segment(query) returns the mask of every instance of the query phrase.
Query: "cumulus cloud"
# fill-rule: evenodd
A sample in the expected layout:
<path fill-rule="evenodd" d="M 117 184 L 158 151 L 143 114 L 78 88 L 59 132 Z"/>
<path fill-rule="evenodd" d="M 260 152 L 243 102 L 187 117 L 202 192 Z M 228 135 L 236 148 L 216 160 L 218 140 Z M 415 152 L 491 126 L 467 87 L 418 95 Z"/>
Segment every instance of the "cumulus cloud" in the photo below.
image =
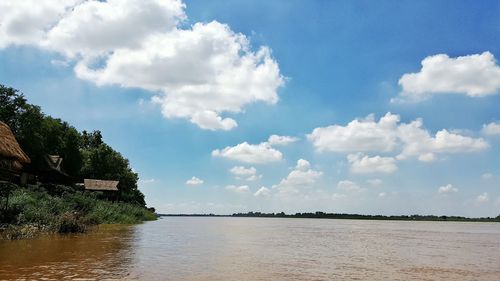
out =
<path fill-rule="evenodd" d="M 342 180 L 337 183 L 337 189 L 344 191 L 351 192 L 358 192 L 362 191 L 362 189 L 359 185 L 352 181 L 346 180 Z"/>
<path fill-rule="evenodd" d="M 374 186 L 379 186 L 383 184 L 383 181 L 380 179 L 368 179 L 366 182 L 371 185 Z"/>
<path fill-rule="evenodd" d="M 28 0 L 24 1 L 0 1 L 0 48 L 4 48 L 10 45 L 37 45 L 46 39 L 47 33 L 63 16 L 69 12 L 72 7 L 82 1 L 80 0 L 68 0 L 64 1 L 42 0 Z"/>
<path fill-rule="evenodd" d="M 250 191 L 249 186 L 245 185 L 240 186 L 232 185 L 227 185 L 225 188 L 226 190 L 231 191 L 237 193 L 244 194 L 249 192 Z"/>
<path fill-rule="evenodd" d="M 447 194 L 454 193 L 458 192 L 458 189 L 454 187 L 453 186 L 452 184 L 448 184 L 444 186 L 440 186 L 438 189 L 438 193 L 443 194 Z"/>
<path fill-rule="evenodd" d="M 489 147 L 488 143 L 482 138 L 475 138 L 448 131 L 445 129 L 439 131 L 433 136 L 430 132 L 423 128 L 423 123 L 422 119 L 417 119 L 409 123 L 400 123 L 400 116 L 388 113 L 377 122 L 371 114 L 365 119 L 356 119 L 352 121 L 345 126 L 338 125 L 334 125 L 326 127 L 315 128 L 312 133 L 308 135 L 308 139 L 312 142 L 317 151 L 350 152 L 392 152 L 396 150 L 400 151 L 396 158 L 400 160 L 410 157 L 415 157 L 422 161 L 429 162 L 435 160 L 436 154 L 449 153 L 473 152 L 483 150 Z M 393 163 L 393 160 L 381 157 L 371 159 L 367 157 L 364 162 L 366 163 L 384 160 L 387 164 Z M 353 156 L 352 160 L 357 160 Z M 392 169 L 395 167 L 388 165 Z"/>
<path fill-rule="evenodd" d="M 489 201 L 489 196 L 487 192 L 485 192 L 481 194 L 476 197 L 476 202 L 479 203 L 485 203 Z"/>
<path fill-rule="evenodd" d="M 290 144 L 299 140 L 299 139 L 295 137 L 287 136 L 271 135 L 268 140 L 268 143 L 271 145 L 286 145 Z"/>
<path fill-rule="evenodd" d="M 399 96 L 404 99 L 421 100 L 436 94 L 462 94 L 471 97 L 481 97 L 491 95 L 498 94 L 500 89 L 500 68 L 496 63 L 495 57 L 489 52 L 484 52 L 481 54 L 476 54 L 463 56 L 452 58 L 445 54 L 440 54 L 427 57 L 422 61 L 422 67 L 420 71 L 416 73 L 408 73 L 403 75 L 399 81 L 399 85 L 403 88 Z"/>
<path fill-rule="evenodd" d="M 217 149 L 212 152 L 212 156 L 217 157 L 221 157 L 246 163 L 261 164 L 280 161 L 283 157 L 281 152 L 273 148 L 267 143 L 262 143 L 255 145 L 244 142 L 232 147 L 229 146 L 221 150 Z"/>
<path fill-rule="evenodd" d="M 311 169 L 310 164 L 307 160 L 299 159 L 295 168 L 289 173 L 287 177 L 281 180 L 279 184 L 271 186 L 273 189 L 277 189 L 281 194 L 298 193 L 303 188 L 310 188 L 314 186 L 318 179 L 322 176 L 322 172 Z"/>
<path fill-rule="evenodd" d="M 350 172 L 359 174 L 370 173 L 391 173 L 395 172 L 398 168 L 396 164 L 396 159 L 389 157 L 384 157 L 378 156 L 370 157 L 361 153 L 355 154 L 348 154 L 347 158 L 350 165 Z"/>
<path fill-rule="evenodd" d="M 352 121 L 345 126 L 337 125 L 315 128 L 307 137 L 313 144 L 318 151 L 351 152 L 389 151 L 392 151 L 396 146 L 397 142 L 397 125 L 400 119 L 398 115 L 388 113 L 376 122 L 373 114 L 364 119 L 356 119 Z"/>
<path fill-rule="evenodd" d="M 232 168 L 231 167 L 230 171 L 233 175 L 240 176 L 250 176 L 256 174 L 256 170 L 257 171 L 254 167 L 247 168 L 243 166 L 236 166 Z"/>
<path fill-rule="evenodd" d="M 186 185 L 192 185 L 190 186 L 200 185 L 204 183 L 204 181 L 194 176 L 192 178 L 186 181 Z"/>
<path fill-rule="evenodd" d="M 254 193 L 255 198 L 256 197 L 269 197 L 271 195 L 271 191 L 270 189 L 263 186 L 258 190 Z"/>
<path fill-rule="evenodd" d="M 187 19 L 184 9 L 185 5 L 180 0 L 166 0 L 46 1 L 12 1 L 8 3 L 0 3 L 0 36 L 0 48 L 13 44 L 30 45 L 59 53 L 74 63 L 76 76 L 99 85 L 117 85 L 128 88 L 138 88 L 158 93 L 152 101 L 160 106 L 165 117 L 186 119 L 203 129 L 212 130 L 230 130 L 238 126 L 236 120 L 222 116 L 227 113 L 241 113 L 246 105 L 256 102 L 275 104 L 278 100 L 277 90 L 285 83 L 277 64 L 266 45 L 254 50 L 245 35 L 232 31 L 228 25 L 214 21 L 206 23 L 194 23 L 190 28 L 182 28 L 181 23 Z"/>
<path fill-rule="evenodd" d="M 488 143 L 481 138 L 474 138 L 453 133 L 450 132 L 445 129 L 439 131 L 433 136 L 426 130 L 422 128 L 423 124 L 422 119 L 418 119 L 408 124 L 401 124 L 399 127 L 399 137 L 404 144 L 404 148 L 400 155 L 398 155 L 398 159 L 404 159 L 410 156 L 415 156 L 421 161 L 427 162 L 435 160 L 435 154 L 444 153 L 457 153 L 481 151 L 489 147 Z"/>
<path fill-rule="evenodd" d="M 47 31 L 46 35 L 41 44 L 46 48 L 57 51 L 71 57 L 78 55 L 84 56 L 93 55 L 104 55 L 115 50 L 133 48 L 141 48 L 142 42 L 153 34 L 162 34 L 175 29 L 179 22 L 185 19 L 184 6 L 181 1 L 173 0 L 164 1 L 156 0 L 126 0 L 109 0 L 104 2 L 90 0 L 92 1 L 81 1 L 58 20 L 57 24 Z"/>
<path fill-rule="evenodd" d="M 248 181 L 254 181 L 259 179 L 262 178 L 262 175 L 258 175 L 257 172 L 256 168 L 253 167 L 247 168 L 243 166 L 236 166 L 228 170 L 238 179 L 245 179 Z"/>
<path fill-rule="evenodd" d="M 483 125 L 483 129 L 482 130 L 483 134 L 490 135 L 500 135 L 500 123 L 498 122 L 491 122 L 491 123 Z"/>

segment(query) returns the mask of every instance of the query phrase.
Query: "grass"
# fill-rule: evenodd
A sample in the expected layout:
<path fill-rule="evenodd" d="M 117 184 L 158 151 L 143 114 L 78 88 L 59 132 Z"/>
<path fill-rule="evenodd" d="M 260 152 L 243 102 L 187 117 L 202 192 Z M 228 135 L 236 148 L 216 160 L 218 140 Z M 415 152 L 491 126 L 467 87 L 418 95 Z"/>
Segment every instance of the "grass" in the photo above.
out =
<path fill-rule="evenodd" d="M 8 205 L 6 209 L 3 200 L 0 205 L 0 234 L 5 239 L 18 239 L 35 237 L 40 233 L 84 233 L 93 225 L 102 224 L 133 224 L 148 220 L 155 220 L 157 216 L 144 207 L 122 202 L 111 202 L 101 198 L 98 193 L 77 191 L 70 187 L 58 186 L 49 192 L 43 188 L 32 189 L 16 187 L 11 193 Z"/>

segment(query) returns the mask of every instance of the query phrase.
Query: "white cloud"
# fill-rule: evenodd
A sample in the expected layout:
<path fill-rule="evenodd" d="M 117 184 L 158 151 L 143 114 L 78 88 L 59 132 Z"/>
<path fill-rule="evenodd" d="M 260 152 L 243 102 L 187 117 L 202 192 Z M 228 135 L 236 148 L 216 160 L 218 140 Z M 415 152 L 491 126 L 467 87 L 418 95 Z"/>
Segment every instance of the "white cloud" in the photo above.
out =
<path fill-rule="evenodd" d="M 255 195 L 253 196 L 260 197 L 269 197 L 271 194 L 271 190 L 263 186 L 253 194 Z"/>
<path fill-rule="evenodd" d="M 256 181 L 262 179 L 263 176 L 260 174 L 255 174 L 257 175 L 253 175 L 245 179 L 248 181 Z"/>
<path fill-rule="evenodd" d="M 247 193 L 250 191 L 249 187 L 246 185 L 239 186 L 233 185 L 229 185 L 225 187 L 226 190 L 231 191 L 233 192 L 242 194 Z"/>
<path fill-rule="evenodd" d="M 383 198 L 384 196 L 385 198 L 387 194 L 384 192 L 380 192 L 378 195 L 378 197 Z"/>
<path fill-rule="evenodd" d="M 103 55 L 116 50 L 141 48 L 142 42 L 151 35 L 173 31 L 181 20 L 185 20 L 184 5 L 181 1 L 173 0 L 164 1 L 156 0 L 109 0 L 105 2 L 92 0 L 82 2 L 74 7 L 72 11 L 64 15 L 47 33 L 42 45 L 47 48 L 57 51 L 71 57 L 78 55 Z"/>
<path fill-rule="evenodd" d="M 187 186 L 188 185 L 192 185 L 192 186 L 196 185 L 200 185 L 204 183 L 204 181 L 194 176 L 192 178 L 186 181 Z"/>
<path fill-rule="evenodd" d="M 489 147 L 488 143 L 483 139 L 470 137 L 456 133 L 456 131 L 450 132 L 445 129 L 439 131 L 433 136 L 424 128 L 422 119 L 417 119 L 409 123 L 400 123 L 400 116 L 388 113 L 377 122 L 374 119 L 373 115 L 369 115 L 366 119 L 355 119 L 345 126 L 338 125 L 334 125 L 326 127 L 315 128 L 312 133 L 308 135 L 308 139 L 312 142 L 317 151 L 352 152 L 394 152 L 396 149 L 401 151 L 397 157 L 398 161 L 410 157 L 417 157 L 420 161 L 429 162 L 435 160 L 436 154 L 447 153 L 456 153 L 480 151 Z M 388 163 L 393 160 L 388 159 L 383 159 Z M 380 162 L 381 158 L 375 158 Z"/>
<path fill-rule="evenodd" d="M 298 141 L 299 139 L 295 137 L 287 136 L 271 135 L 268 140 L 268 143 L 271 145 L 287 145 L 294 142 Z"/>
<path fill-rule="evenodd" d="M 368 179 L 370 180 L 365 181 L 369 184 L 373 186 L 379 186 L 383 184 L 383 181 L 380 179 Z"/>
<path fill-rule="evenodd" d="M 230 169 L 230 171 L 233 175 L 240 176 L 248 176 L 255 175 L 257 171 L 256 168 L 253 167 L 247 168 L 243 166 L 234 166 L 234 167 Z"/>
<path fill-rule="evenodd" d="M 54 26 L 69 10 L 81 0 L 68 0 L 64 1 L 42 0 L 26 0 L 22 1 L 0 1 L 0 48 L 4 48 L 10 45 L 37 45 L 45 39 L 47 30 Z"/>
<path fill-rule="evenodd" d="M 187 19 L 184 11 L 185 5 L 179 0 L 115 0 L 101 1 L 92 0 L 79 3 L 68 1 L 13 1 L 9 3 L 0 3 L 0 48 L 13 44 L 27 44 L 59 53 L 75 63 L 75 74 L 81 79 L 92 81 L 98 85 L 117 85 L 129 88 L 139 88 L 158 93 L 153 99 L 154 103 L 159 104 L 165 117 L 186 119 L 203 129 L 214 130 L 230 130 L 238 126 L 234 119 L 221 116 L 227 113 L 241 113 L 246 105 L 256 102 L 275 104 L 278 100 L 277 90 L 285 83 L 278 64 L 272 57 L 270 49 L 265 46 L 254 49 L 245 35 L 233 32 L 228 25 L 215 21 L 207 23 L 195 23 L 186 29 L 179 24 Z"/>
<path fill-rule="evenodd" d="M 206 110 L 194 113 L 193 114 L 191 120 L 192 123 L 197 124 L 200 128 L 210 130 L 222 130 L 227 131 L 237 127 L 237 123 L 234 119 L 228 118 L 224 118 L 220 117 L 217 113 L 213 111 Z M 157 97 L 153 97 L 153 102 L 158 104 L 162 104 L 162 100 Z M 165 116 L 169 117 L 167 112 Z"/>
<path fill-rule="evenodd" d="M 310 164 L 307 160 L 299 159 L 295 168 L 295 169 L 290 172 L 287 177 L 281 180 L 279 184 L 272 186 L 273 189 L 277 189 L 283 194 L 298 193 L 301 188 L 310 188 L 314 186 L 318 179 L 322 176 L 322 172 L 310 169 Z"/>
<path fill-rule="evenodd" d="M 310 168 L 310 164 L 307 160 L 301 159 L 300 158 L 297 162 L 295 169 L 297 170 L 304 171 L 309 169 Z"/>
<path fill-rule="evenodd" d="M 262 175 L 258 175 L 257 172 L 256 168 L 253 167 L 247 168 L 243 166 L 235 166 L 229 170 L 236 178 L 237 179 L 245 179 L 248 181 L 254 181 L 262 178 Z"/>
<path fill-rule="evenodd" d="M 261 164 L 280 161 L 283 156 L 281 152 L 273 148 L 267 143 L 261 143 L 257 145 L 251 144 L 246 143 L 248 142 L 244 142 L 232 147 L 227 147 L 221 150 L 217 149 L 212 152 L 212 156 L 217 157 L 221 157 L 242 162 L 248 163 Z"/>
<path fill-rule="evenodd" d="M 155 179 L 153 178 L 149 179 L 140 180 L 140 183 L 144 184 L 148 184 L 156 182 L 155 181 Z"/>
<path fill-rule="evenodd" d="M 392 151 L 396 146 L 397 136 L 396 131 L 397 125 L 400 119 L 398 115 L 388 113 L 376 122 L 373 115 L 369 115 L 366 119 L 355 119 L 345 126 L 337 125 L 315 128 L 311 134 L 306 136 L 313 144 L 318 151 L 351 152 L 386 151 Z"/>
<path fill-rule="evenodd" d="M 500 68 L 496 63 L 494 56 L 489 52 L 484 52 L 481 54 L 475 54 L 452 58 L 445 54 L 440 54 L 427 57 L 422 61 L 422 67 L 419 73 L 408 73 L 403 75 L 399 80 L 399 84 L 402 88 L 400 95 L 403 99 L 420 100 L 427 98 L 432 95 L 439 94 L 463 94 L 472 97 L 479 97 L 498 94 L 500 89 Z"/>
<path fill-rule="evenodd" d="M 484 180 L 488 180 L 493 178 L 494 177 L 493 174 L 489 173 L 485 173 L 481 175 L 481 178 Z"/>
<path fill-rule="evenodd" d="M 498 122 L 491 122 L 491 123 L 483 125 L 483 127 L 482 132 L 487 135 L 500 135 L 500 123 Z"/>
<path fill-rule="evenodd" d="M 444 186 L 440 186 L 438 189 L 438 193 L 443 194 L 455 193 L 458 192 L 458 189 L 454 187 L 453 186 L 452 184 L 448 184 Z"/>
<path fill-rule="evenodd" d="M 398 168 L 396 164 L 396 160 L 391 157 L 384 157 L 378 156 L 370 157 L 361 153 L 355 154 L 349 154 L 347 157 L 348 161 L 350 164 L 350 171 L 357 174 L 370 173 L 391 173 L 395 172 Z"/>
<path fill-rule="evenodd" d="M 161 106 L 163 115 L 168 118 L 182 118 L 187 119 L 204 129 L 217 130 L 229 130 L 237 126 L 236 121 L 230 118 L 224 118 L 219 115 L 225 112 L 240 113 L 245 105 L 260 101 L 274 105 L 278 101 L 277 90 L 283 83 L 277 62 L 273 60 L 269 49 L 264 47 L 255 53 L 251 51 L 248 41 L 244 35 L 235 33 L 226 25 L 216 22 L 206 24 L 197 23 L 189 30 L 174 30 L 166 34 L 154 35 L 147 38 L 139 49 L 120 49 L 109 56 L 105 68 L 95 69 L 90 68 L 91 61 L 81 61 L 75 68 L 78 77 L 93 81 L 99 85 L 116 84 L 125 87 L 136 87 L 154 91 L 163 91 L 163 95 L 154 97 L 153 101 Z"/>
<path fill-rule="evenodd" d="M 483 138 L 474 138 L 453 133 L 450 132 L 445 129 L 438 131 L 433 138 L 427 130 L 422 128 L 423 123 L 421 119 L 418 119 L 407 124 L 401 124 L 398 129 L 399 131 L 399 137 L 404 144 L 404 148 L 400 155 L 398 155 L 398 159 L 404 159 L 410 156 L 416 156 L 420 161 L 429 162 L 435 160 L 435 154 L 444 153 L 457 153 L 481 151 L 489 147 L 488 143 Z"/>
<path fill-rule="evenodd" d="M 353 192 L 357 192 L 362 191 L 362 189 L 359 185 L 352 181 L 346 180 L 342 180 L 337 183 L 337 189 L 344 191 Z"/>
<path fill-rule="evenodd" d="M 481 194 L 476 197 L 476 202 L 479 203 L 485 203 L 489 201 L 489 196 L 487 192 L 485 192 Z"/>

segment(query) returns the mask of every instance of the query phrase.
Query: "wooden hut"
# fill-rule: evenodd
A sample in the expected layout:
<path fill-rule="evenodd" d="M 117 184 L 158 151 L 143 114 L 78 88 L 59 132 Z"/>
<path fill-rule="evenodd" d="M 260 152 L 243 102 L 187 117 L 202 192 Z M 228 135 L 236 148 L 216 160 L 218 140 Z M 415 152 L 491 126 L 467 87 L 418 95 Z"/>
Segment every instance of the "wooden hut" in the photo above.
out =
<path fill-rule="evenodd" d="M 21 171 L 24 165 L 28 164 L 32 161 L 30 159 L 21 148 L 10 128 L 8 125 L 0 121 L 0 178 L 4 180 L 14 181 L 18 182 L 20 177 Z"/>
<path fill-rule="evenodd" d="M 101 192 L 107 197 L 111 199 L 116 199 L 118 190 L 118 187 L 119 181 L 107 180 L 88 179 L 84 179 L 84 189 L 90 191 L 97 191 Z"/>

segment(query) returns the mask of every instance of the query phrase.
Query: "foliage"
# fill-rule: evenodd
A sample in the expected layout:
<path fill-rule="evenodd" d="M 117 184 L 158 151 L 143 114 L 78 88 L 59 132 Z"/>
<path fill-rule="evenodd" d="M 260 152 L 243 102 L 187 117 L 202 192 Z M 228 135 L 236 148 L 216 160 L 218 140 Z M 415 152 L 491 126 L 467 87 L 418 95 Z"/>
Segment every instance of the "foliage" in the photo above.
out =
<path fill-rule="evenodd" d="M 95 141 L 91 141 L 90 144 L 83 152 L 84 163 L 81 171 L 81 175 L 86 178 L 119 180 L 119 198 L 123 201 L 144 206 L 145 202 L 143 194 L 138 189 L 137 183 L 138 181 L 138 175 L 132 171 L 127 160 L 118 152 L 114 150 L 108 145 L 104 143 L 100 143 Z"/>
<path fill-rule="evenodd" d="M 147 220 L 153 220 L 157 217 L 144 207 L 122 202 L 112 202 L 104 200 L 100 200 L 95 193 L 80 191 L 76 191 L 72 189 L 60 195 L 53 196 L 42 190 L 36 190 L 17 187 L 12 193 L 8 209 L 0 212 L 1 224 L 10 224 L 4 232 L 3 236 L 11 239 L 26 238 L 33 237 L 35 232 L 45 232 L 72 233 L 85 232 L 89 226 L 96 224 L 110 223 L 129 224 L 138 223 Z"/>
<path fill-rule="evenodd" d="M 15 89 L 0 85 L 0 120 L 9 125 L 22 148 L 32 160 L 31 169 L 36 171 L 43 167 L 45 154 L 60 155 L 64 160 L 62 165 L 65 172 L 77 179 L 91 178 L 120 181 L 119 186 L 119 201 L 145 206 L 144 196 L 137 188 L 138 176 L 130 167 L 128 160 L 103 141 L 101 131 L 88 132 L 84 131 L 80 133 L 66 122 L 46 115 L 41 111 L 40 107 L 28 103 L 22 93 Z"/>

